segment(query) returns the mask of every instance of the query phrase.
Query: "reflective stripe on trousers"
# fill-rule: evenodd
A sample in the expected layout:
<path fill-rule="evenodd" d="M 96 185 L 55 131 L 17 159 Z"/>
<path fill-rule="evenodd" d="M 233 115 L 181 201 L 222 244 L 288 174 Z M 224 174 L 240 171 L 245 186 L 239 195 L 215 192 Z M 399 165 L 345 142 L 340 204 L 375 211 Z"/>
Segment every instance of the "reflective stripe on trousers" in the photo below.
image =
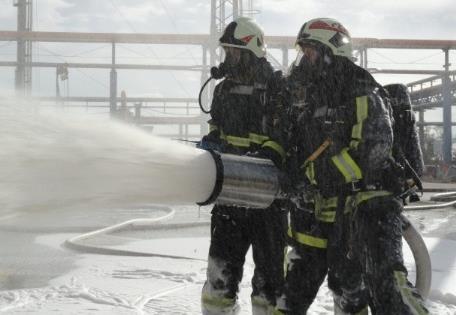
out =
<path fill-rule="evenodd" d="M 281 312 L 275 309 L 274 305 L 272 305 L 264 298 L 259 296 L 255 296 L 251 298 L 252 308 L 252 315 L 278 315 L 282 314 Z"/>
<path fill-rule="evenodd" d="M 298 243 L 309 246 L 323 249 L 327 248 L 327 239 L 316 237 L 309 234 L 301 233 L 302 232 L 293 231 L 290 226 L 288 229 L 288 236 L 296 240 Z"/>
<path fill-rule="evenodd" d="M 407 284 L 407 278 L 405 273 L 401 271 L 394 271 L 394 275 L 396 284 L 398 290 L 401 294 L 404 304 L 408 305 L 409 309 L 413 312 L 414 315 L 427 315 L 429 314 L 427 310 L 425 310 L 421 304 L 413 294 L 411 287 Z"/>
<path fill-rule="evenodd" d="M 238 304 L 234 299 L 230 299 L 218 296 L 214 296 L 207 294 L 203 293 L 201 301 L 202 313 L 204 315 L 234 315 L 239 314 L 240 308 Z"/>

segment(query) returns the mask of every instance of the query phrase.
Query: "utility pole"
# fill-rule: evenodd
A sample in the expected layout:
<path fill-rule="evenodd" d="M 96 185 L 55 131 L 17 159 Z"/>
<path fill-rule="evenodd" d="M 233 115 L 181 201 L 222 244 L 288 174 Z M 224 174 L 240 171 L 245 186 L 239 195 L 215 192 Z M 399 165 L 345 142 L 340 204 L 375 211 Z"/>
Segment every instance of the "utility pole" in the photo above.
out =
<path fill-rule="evenodd" d="M 32 61 L 32 42 L 28 40 L 20 39 L 17 40 L 17 63 L 15 75 L 15 82 L 16 94 L 19 96 L 31 96 L 32 80 L 32 69 L 31 65 Z M 13 5 L 17 7 L 17 31 L 23 33 L 32 31 L 33 7 L 32 0 L 14 0 Z"/>
<path fill-rule="evenodd" d="M 443 158 L 445 163 L 449 165 L 452 161 L 452 104 L 452 97 L 450 87 L 449 68 L 451 64 L 449 62 L 449 49 L 444 49 L 445 59 L 444 69 L 445 69 L 444 75 L 442 77 L 442 85 L 443 107 Z"/>
<path fill-rule="evenodd" d="M 111 55 L 112 61 L 111 65 L 112 65 L 110 73 L 110 114 L 112 118 L 116 113 L 117 111 L 117 81 L 116 60 L 116 47 L 115 42 L 112 42 L 112 51 Z"/>

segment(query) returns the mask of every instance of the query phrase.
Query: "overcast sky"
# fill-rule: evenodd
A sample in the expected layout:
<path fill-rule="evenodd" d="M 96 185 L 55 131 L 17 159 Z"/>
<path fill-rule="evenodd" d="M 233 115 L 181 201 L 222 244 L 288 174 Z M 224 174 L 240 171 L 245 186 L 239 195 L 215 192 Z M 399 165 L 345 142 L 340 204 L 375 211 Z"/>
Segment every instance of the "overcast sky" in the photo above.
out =
<path fill-rule="evenodd" d="M 453 0 L 385 0 L 379 1 L 357 0 L 254 0 L 255 18 L 263 27 L 267 35 L 284 35 L 295 36 L 299 28 L 306 20 L 321 16 L 337 18 L 350 31 L 353 37 L 402 38 L 415 39 L 447 39 L 456 40 L 456 6 Z M 176 33 L 209 33 L 210 0 L 34 0 L 34 30 L 41 31 Z M 198 73 L 177 73 L 144 71 L 132 73 L 125 71 L 119 73 L 119 89 L 126 89 L 129 95 L 196 97 L 201 83 Z M 118 47 L 118 62 L 127 63 L 178 64 L 197 64 L 201 62 L 201 48 L 188 46 L 170 47 L 146 45 L 126 45 Z M 42 43 L 34 45 L 34 61 L 101 62 L 110 62 L 110 46 L 100 44 L 61 44 Z M 407 51 L 369 50 L 369 67 L 411 69 L 415 68 L 442 69 L 444 54 L 440 51 Z M 70 95 L 107 95 L 110 74 L 105 70 L 74 70 L 70 71 Z M 55 95 L 54 70 L 41 69 L 34 71 L 34 94 Z M 16 30 L 16 9 L 12 4 L 13 0 L 0 0 L 0 30 Z M 14 79 L 14 69 L 0 69 L 0 87 L 12 89 Z M 15 60 L 15 43 L 0 43 L 0 60 Z M 419 78 L 415 76 L 394 76 L 378 75 L 377 79 L 382 83 L 395 81 L 410 82 Z M 451 55 L 451 61 L 456 65 L 455 51 Z"/>
<path fill-rule="evenodd" d="M 269 35 L 295 35 L 302 23 L 308 19 L 320 16 L 332 17 L 340 20 L 355 37 L 412 38 L 433 38 L 456 39 L 456 6 L 453 0 L 384 0 L 380 1 L 364 0 L 254 0 L 254 8 L 260 12 L 255 16 Z M 34 26 L 35 30 L 58 31 L 128 32 L 132 32 L 131 25 L 138 32 L 168 33 L 207 33 L 209 29 L 210 0 L 62 0 L 34 0 Z M 1 0 L 0 5 L 0 29 L 16 29 L 16 12 L 11 0 Z"/>

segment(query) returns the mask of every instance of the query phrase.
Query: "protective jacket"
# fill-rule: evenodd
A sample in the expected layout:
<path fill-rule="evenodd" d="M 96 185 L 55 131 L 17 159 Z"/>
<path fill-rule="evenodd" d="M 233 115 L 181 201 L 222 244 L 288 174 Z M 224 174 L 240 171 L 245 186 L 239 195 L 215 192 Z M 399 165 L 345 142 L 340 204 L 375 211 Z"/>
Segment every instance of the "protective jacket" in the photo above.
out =
<path fill-rule="evenodd" d="M 387 186 L 388 184 L 382 174 L 388 170 L 393 141 L 393 136 L 389 109 L 382 100 L 377 83 L 368 72 L 347 61 L 332 71 L 340 71 L 339 75 L 331 76 L 332 80 L 322 78 L 321 82 L 317 82 L 299 87 L 291 86 L 292 103 L 290 109 L 289 120 L 289 133 L 292 137 L 282 135 L 281 139 L 286 143 L 287 150 L 295 151 L 295 167 L 300 169 L 297 173 L 301 178 L 304 172 L 309 183 L 317 184 L 321 194 L 326 197 L 335 196 L 345 191 Z M 291 84 L 296 84 L 290 76 Z M 341 71 L 345 69 L 350 71 Z"/>
<path fill-rule="evenodd" d="M 269 139 L 273 122 L 277 115 L 277 110 L 275 98 L 282 82 L 281 73 L 275 72 L 266 59 L 262 58 L 257 61 L 252 79 L 247 82 L 241 82 L 234 78 L 229 77 L 225 79 L 216 86 L 211 109 L 210 133 L 202 139 L 218 145 L 217 149 L 223 153 L 240 154 L 266 149 L 275 152 L 279 157 L 284 158 L 284 152 L 281 146 Z"/>
<path fill-rule="evenodd" d="M 398 180 L 393 167 L 395 163 L 392 156 L 393 144 L 392 111 L 384 97 L 381 87 L 370 74 L 347 59 L 335 57 L 335 61 L 317 77 L 307 81 L 303 72 L 291 71 L 288 87 L 291 98 L 291 105 L 285 122 L 277 130 L 289 130 L 276 136 L 290 156 L 287 165 L 294 186 L 304 187 L 304 194 L 291 214 L 291 220 L 288 233 L 292 250 L 289 255 L 284 296 L 280 301 L 283 314 L 305 314 L 316 295 L 321 284 L 328 274 L 328 283 L 340 308 L 349 313 L 365 312 L 368 302 L 374 314 L 426 314 L 426 310 L 407 281 L 402 255 L 400 205 L 394 194 Z"/>
<path fill-rule="evenodd" d="M 283 283 L 283 270 L 284 250 L 286 246 L 286 214 L 275 202 L 267 209 L 249 209 L 235 206 L 215 205 L 212 211 L 211 224 L 211 241 L 208 260 L 207 277 L 202 294 L 202 310 L 204 315 L 227 314 L 236 314 L 239 310 L 237 295 L 242 277 L 245 257 L 251 245 L 255 267 L 252 282 L 252 312 L 256 315 L 271 314 Z M 273 121 L 277 113 L 274 98 L 282 80 L 280 73 L 275 73 L 269 63 L 263 58 L 255 59 L 254 70 L 250 80 L 245 81 L 229 76 L 216 86 L 211 110 L 210 133 L 202 139 L 201 145 L 226 153 L 242 155 L 248 153 L 263 157 L 271 152 L 273 157 L 278 156 L 278 163 L 282 162 L 284 155 L 283 148 L 269 138 Z"/>

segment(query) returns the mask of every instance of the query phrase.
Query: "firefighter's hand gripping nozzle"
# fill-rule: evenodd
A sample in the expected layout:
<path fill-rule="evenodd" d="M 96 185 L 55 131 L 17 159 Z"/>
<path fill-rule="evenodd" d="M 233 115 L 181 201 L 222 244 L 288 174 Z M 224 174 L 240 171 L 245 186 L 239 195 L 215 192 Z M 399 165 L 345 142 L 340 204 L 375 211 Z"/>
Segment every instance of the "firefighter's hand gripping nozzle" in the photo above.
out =
<path fill-rule="evenodd" d="M 221 154 L 212 150 L 208 150 L 214 160 L 216 169 L 216 181 L 211 194 L 207 200 L 198 203 L 198 205 L 207 205 L 213 203 L 228 205 L 233 205 L 251 208 L 266 208 L 270 206 L 279 193 L 280 188 L 279 181 L 279 171 L 271 160 L 252 157 L 227 154 Z"/>

